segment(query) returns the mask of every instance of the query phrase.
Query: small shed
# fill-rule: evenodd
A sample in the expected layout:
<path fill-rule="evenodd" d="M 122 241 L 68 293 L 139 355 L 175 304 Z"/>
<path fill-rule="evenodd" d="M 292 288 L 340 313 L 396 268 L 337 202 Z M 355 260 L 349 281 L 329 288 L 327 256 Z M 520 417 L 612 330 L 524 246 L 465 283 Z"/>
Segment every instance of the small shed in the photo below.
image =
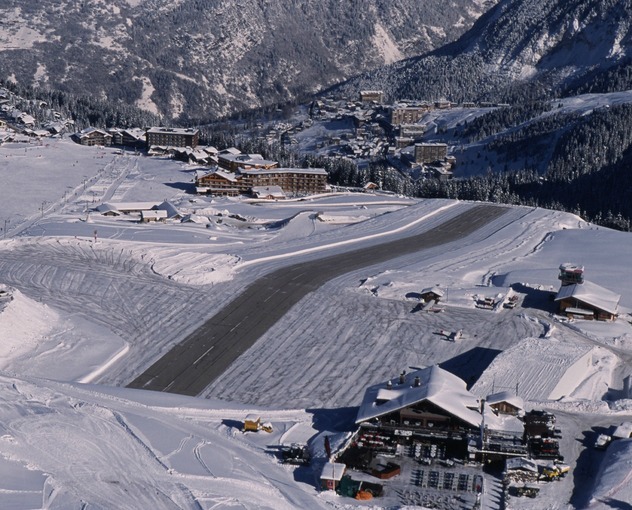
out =
<path fill-rule="evenodd" d="M 498 414 L 504 414 L 518 416 L 524 413 L 524 399 L 509 391 L 502 391 L 488 396 L 486 400 L 488 406 L 494 410 Z"/>
<path fill-rule="evenodd" d="M 346 471 L 346 465 L 342 463 L 328 462 L 324 464 L 324 465 L 320 475 L 321 487 L 322 490 L 336 490 L 336 488 Z"/>
<path fill-rule="evenodd" d="M 425 302 L 434 301 L 439 301 L 444 295 L 443 291 L 437 287 L 428 287 L 430 288 L 425 288 L 421 290 L 420 295 L 420 299 Z"/>
<path fill-rule="evenodd" d="M 121 212 L 114 206 L 108 203 L 103 203 L 95 208 L 95 210 L 101 213 L 102 215 L 107 216 L 120 216 Z"/>
<path fill-rule="evenodd" d="M 616 439 L 628 439 L 632 437 L 632 422 L 624 422 L 620 424 L 622 425 L 617 426 L 611 436 Z"/>
<path fill-rule="evenodd" d="M 253 186 L 251 190 L 252 195 L 256 198 L 262 199 L 275 200 L 282 200 L 286 198 L 286 196 L 281 187 L 276 185 L 269 186 Z"/>
<path fill-rule="evenodd" d="M 155 222 L 159 221 L 164 222 L 168 217 L 167 211 L 163 210 L 145 210 L 141 212 L 141 223 Z"/>

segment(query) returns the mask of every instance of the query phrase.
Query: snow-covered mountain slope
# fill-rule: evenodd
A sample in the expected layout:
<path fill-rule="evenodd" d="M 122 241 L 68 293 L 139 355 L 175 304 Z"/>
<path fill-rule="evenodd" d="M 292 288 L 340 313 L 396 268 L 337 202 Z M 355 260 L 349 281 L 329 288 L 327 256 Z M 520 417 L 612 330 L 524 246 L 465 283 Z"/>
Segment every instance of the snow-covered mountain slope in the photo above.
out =
<path fill-rule="evenodd" d="M 612 91 L 614 85 L 623 90 L 631 87 L 628 77 L 632 50 L 631 43 L 632 3 L 628 0 L 597 1 L 593 0 L 503 0 L 479 19 L 470 30 L 457 41 L 437 50 L 430 55 L 412 58 L 364 76 L 352 83 L 359 88 L 370 87 L 385 88 L 394 97 L 413 97 L 436 99 L 443 97 L 456 101 L 468 101 L 483 99 L 495 101 L 565 92 L 575 90 Z M 610 73 L 611 79 L 607 83 L 599 77 L 604 73 Z"/>
<path fill-rule="evenodd" d="M 132 103 L 164 115 L 209 119 L 239 110 L 288 101 L 303 93 L 310 93 L 366 70 L 434 49 L 462 34 L 485 9 L 494 4 L 495 0 L 428 0 L 421 3 L 411 0 L 368 0 L 342 3 L 336 0 L 302 2 L 218 0 L 202 2 L 192 0 L 139 2 L 123 0 L 85 2 L 12 0 L 0 6 L 0 63 L 4 78 L 22 83 Z"/>

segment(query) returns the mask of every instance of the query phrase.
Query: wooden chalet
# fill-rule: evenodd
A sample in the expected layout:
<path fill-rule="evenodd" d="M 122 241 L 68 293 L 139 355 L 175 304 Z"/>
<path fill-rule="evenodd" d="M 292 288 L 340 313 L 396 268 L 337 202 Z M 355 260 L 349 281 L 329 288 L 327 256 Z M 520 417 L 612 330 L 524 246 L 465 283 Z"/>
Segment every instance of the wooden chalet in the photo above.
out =
<path fill-rule="evenodd" d="M 437 287 L 428 287 L 430 288 L 425 288 L 421 290 L 420 295 L 420 299 L 425 302 L 435 301 L 439 301 L 443 298 L 444 294 L 443 290 Z"/>
<path fill-rule="evenodd" d="M 82 145 L 89 146 L 109 146 L 112 144 L 113 136 L 106 131 L 101 129 L 90 127 L 78 133 L 74 133 L 73 138 Z"/>
<path fill-rule="evenodd" d="M 197 171 L 195 179 L 196 192 L 224 196 L 237 196 L 243 194 L 250 194 L 261 198 L 284 199 L 287 193 L 298 194 L 309 194 L 322 193 L 328 191 L 327 179 L 328 175 L 324 169 L 316 168 L 281 168 L 239 169 L 234 173 L 221 168 L 210 171 Z"/>
<path fill-rule="evenodd" d="M 249 187 L 239 176 L 231 172 L 227 172 L 222 170 L 215 170 L 208 172 L 199 172 L 196 176 L 195 184 L 197 193 L 210 194 L 218 196 L 237 196 L 248 191 Z"/>
<path fill-rule="evenodd" d="M 558 304 L 560 313 L 570 318 L 609 321 L 614 321 L 618 317 L 619 311 L 619 303 L 621 296 L 590 281 L 584 281 L 584 283 L 578 283 L 562 285 L 555 299 Z"/>
<path fill-rule="evenodd" d="M 137 128 L 131 129 L 112 129 L 108 131 L 113 135 L 112 144 L 122 146 L 134 148 L 144 148 L 146 144 L 146 135 L 144 130 Z"/>
<path fill-rule="evenodd" d="M 395 382 L 391 381 L 369 387 L 366 392 L 356 419 L 357 424 L 371 424 L 393 430 L 408 431 L 404 435 L 438 435 L 464 439 L 468 433 L 478 430 L 481 426 L 482 416 L 478 399 L 466 389 L 466 384 L 461 379 L 436 365 L 407 374 L 403 371 Z"/>

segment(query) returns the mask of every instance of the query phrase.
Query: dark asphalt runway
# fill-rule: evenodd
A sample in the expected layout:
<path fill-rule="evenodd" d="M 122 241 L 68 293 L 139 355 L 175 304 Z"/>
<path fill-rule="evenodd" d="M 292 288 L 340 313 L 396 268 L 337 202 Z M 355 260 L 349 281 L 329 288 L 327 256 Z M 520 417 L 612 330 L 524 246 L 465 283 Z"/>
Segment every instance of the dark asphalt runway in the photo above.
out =
<path fill-rule="evenodd" d="M 127 387 L 175 393 L 194 396 L 200 393 L 229 367 L 231 363 L 250 347 L 295 304 L 306 295 L 328 281 L 341 275 L 404 255 L 451 242 L 468 235 L 505 213 L 505 208 L 488 205 L 478 205 L 425 233 L 307 262 L 296 264 L 274 271 L 251 284 L 229 304 L 150 367 Z"/>

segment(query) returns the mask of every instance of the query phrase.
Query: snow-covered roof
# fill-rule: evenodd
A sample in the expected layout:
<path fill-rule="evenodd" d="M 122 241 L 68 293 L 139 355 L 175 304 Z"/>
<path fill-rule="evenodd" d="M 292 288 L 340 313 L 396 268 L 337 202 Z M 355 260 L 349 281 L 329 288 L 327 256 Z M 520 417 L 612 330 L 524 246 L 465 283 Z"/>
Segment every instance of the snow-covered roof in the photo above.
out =
<path fill-rule="evenodd" d="M 584 271 L 584 267 L 583 266 L 568 262 L 564 262 L 566 263 L 562 263 L 559 267 L 560 270 L 568 273 L 575 272 L 580 273 Z"/>
<path fill-rule="evenodd" d="M 440 297 L 444 296 L 444 291 L 437 287 L 429 287 L 421 290 L 421 294 L 424 295 L 422 294 L 432 293 Z"/>
<path fill-rule="evenodd" d="M 558 301 L 565 299 L 572 298 L 591 306 L 612 314 L 618 314 L 618 307 L 621 295 L 611 291 L 592 282 L 585 281 L 581 284 L 574 284 L 561 287 L 555 300 Z"/>
<path fill-rule="evenodd" d="M 105 137 L 111 137 L 113 136 L 106 131 L 98 128 L 91 127 L 89 127 L 76 134 L 77 137 L 82 138 L 88 137 L 93 134 L 98 134 Z"/>
<path fill-rule="evenodd" d="M 278 198 L 285 198 L 285 194 L 280 186 L 256 186 L 252 187 L 252 194 L 259 197 L 262 196 L 272 196 Z"/>
<path fill-rule="evenodd" d="M 167 217 L 167 211 L 163 210 L 145 210 L 141 211 L 141 217 L 144 219 L 166 219 Z"/>
<path fill-rule="evenodd" d="M 404 384 L 393 384 L 389 390 L 386 382 L 371 386 L 366 390 L 364 398 L 357 415 L 356 423 L 360 423 L 413 405 L 423 401 L 428 401 L 452 415 L 475 427 L 480 426 L 482 416 L 478 411 L 478 399 L 466 389 L 466 383 L 456 376 L 435 365 L 409 373 L 405 377 Z M 419 377 L 419 385 L 415 386 L 415 377 Z"/>
<path fill-rule="evenodd" d="M 220 155 L 233 154 L 233 155 L 240 154 L 241 154 L 241 151 L 238 149 L 234 147 L 230 147 L 219 152 Z"/>
<path fill-rule="evenodd" d="M 346 465 L 341 463 L 334 463 L 328 462 L 323 465 L 323 468 L 321 472 L 320 479 L 325 480 L 331 480 L 340 481 L 346 470 Z"/>
<path fill-rule="evenodd" d="M 20 115 L 18 119 L 19 120 L 24 124 L 27 125 L 31 125 L 35 123 L 35 118 L 25 113 L 21 115 Z"/>
<path fill-rule="evenodd" d="M 623 439 L 629 439 L 632 435 L 632 422 L 624 422 L 617 426 L 612 435 L 614 438 Z"/>
<path fill-rule="evenodd" d="M 207 159 L 211 157 L 206 151 L 198 149 L 189 152 L 189 156 L 199 160 Z"/>
<path fill-rule="evenodd" d="M 208 217 L 194 214 L 186 214 L 181 220 L 182 223 L 195 223 L 204 224 L 209 223 L 209 221 Z"/>
<path fill-rule="evenodd" d="M 238 171 L 242 174 L 252 175 L 275 174 L 298 174 L 321 175 L 327 175 L 327 171 L 322 168 L 273 168 L 269 169 L 262 169 L 242 170 Z"/>
<path fill-rule="evenodd" d="M 160 127 L 152 127 L 146 132 L 153 134 L 180 134 L 184 135 L 187 134 L 191 135 L 199 133 L 199 129 L 195 128 L 182 128 Z"/>
<path fill-rule="evenodd" d="M 159 202 L 120 202 L 116 203 L 104 203 L 96 207 L 96 211 L 102 212 L 102 208 L 107 211 L 113 211 L 115 210 L 123 212 L 132 212 L 137 211 L 150 210 L 155 207 L 159 205 Z"/>
<path fill-rule="evenodd" d="M 259 154 L 243 154 L 223 153 L 219 153 L 218 157 L 222 160 L 245 165 L 259 165 L 266 166 L 279 164 L 275 161 L 270 160 L 266 160 Z"/>
<path fill-rule="evenodd" d="M 215 175 L 229 181 L 234 182 L 238 181 L 238 176 L 234 173 L 218 169 L 214 169 L 210 171 L 200 170 L 196 170 L 196 180 L 208 176 Z"/>
<path fill-rule="evenodd" d="M 120 212 L 116 207 L 109 203 L 103 203 L 96 207 L 95 210 L 103 214 L 108 213 L 115 213 L 120 214 Z"/>
<path fill-rule="evenodd" d="M 217 170 L 213 173 L 216 175 L 232 182 L 234 182 L 238 181 L 238 178 L 234 173 L 228 172 L 221 170 Z"/>
<path fill-rule="evenodd" d="M 498 403 L 505 402 L 519 409 L 524 409 L 524 400 L 513 392 L 509 391 L 503 391 L 487 396 L 486 400 L 489 405 L 493 405 Z"/>
<path fill-rule="evenodd" d="M 573 392 L 582 379 L 581 374 L 591 369 L 591 355 L 596 348 L 590 344 L 564 341 L 552 338 L 528 338 L 498 354 L 472 387 L 472 393 L 483 398 L 494 391 L 493 387 L 514 388 L 518 382 L 517 394 L 525 400 L 540 400 L 555 399 Z"/>
<path fill-rule="evenodd" d="M 145 130 L 144 130 L 140 128 L 128 128 L 121 131 L 131 137 L 136 138 L 137 140 L 141 140 L 144 139 L 145 135 Z"/>
<path fill-rule="evenodd" d="M 506 461 L 506 470 L 519 470 L 530 471 L 538 474 L 538 464 L 534 460 L 521 457 L 515 457 L 513 458 L 508 458 Z"/>
<path fill-rule="evenodd" d="M 182 217 L 182 215 L 178 209 L 170 202 L 165 200 L 160 204 L 155 207 L 159 210 L 165 211 L 167 213 L 167 217 L 169 218 Z"/>
<path fill-rule="evenodd" d="M 494 431 L 513 434 L 515 436 L 522 436 L 524 433 L 524 422 L 516 416 L 505 414 L 496 414 L 489 405 L 484 407 L 484 424 L 487 429 Z"/>

